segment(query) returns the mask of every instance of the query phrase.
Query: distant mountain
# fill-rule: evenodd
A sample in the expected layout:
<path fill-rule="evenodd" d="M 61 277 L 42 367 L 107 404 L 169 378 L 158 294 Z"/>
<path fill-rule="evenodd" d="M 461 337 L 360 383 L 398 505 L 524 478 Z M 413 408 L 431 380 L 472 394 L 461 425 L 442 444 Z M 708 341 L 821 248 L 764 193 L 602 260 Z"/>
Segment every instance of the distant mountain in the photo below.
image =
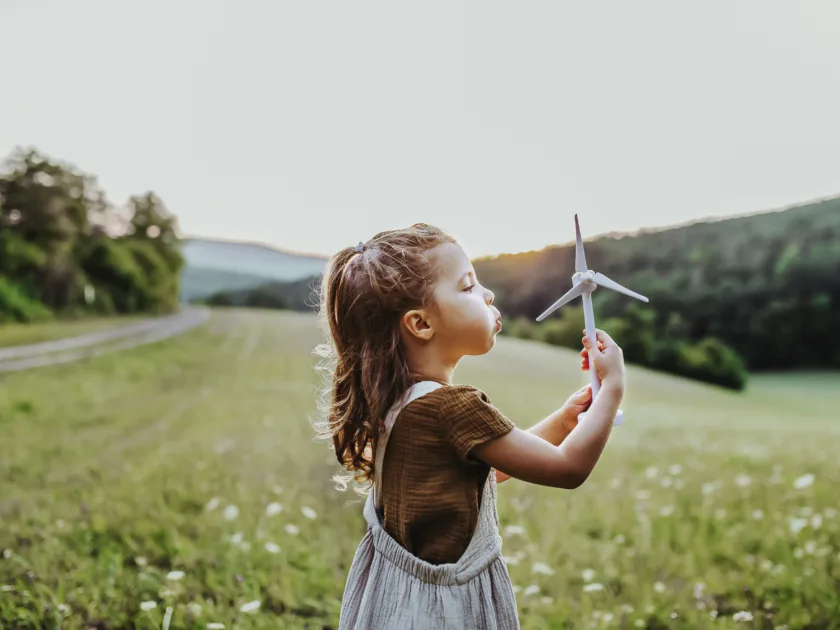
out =
<path fill-rule="evenodd" d="M 221 291 L 237 291 L 277 282 L 294 282 L 322 274 L 328 261 L 327 257 L 300 254 L 279 250 L 263 244 L 198 238 L 184 239 L 181 250 L 186 261 L 181 280 L 181 300 L 185 302 L 209 296 Z"/>

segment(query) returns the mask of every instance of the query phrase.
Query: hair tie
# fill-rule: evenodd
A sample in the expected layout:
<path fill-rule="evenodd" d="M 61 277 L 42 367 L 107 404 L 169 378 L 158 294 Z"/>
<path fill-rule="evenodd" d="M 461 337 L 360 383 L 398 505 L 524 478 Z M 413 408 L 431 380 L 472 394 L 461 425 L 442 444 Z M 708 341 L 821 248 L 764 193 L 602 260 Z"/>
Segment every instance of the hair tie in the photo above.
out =
<path fill-rule="evenodd" d="M 360 252 L 364 252 L 366 248 L 366 247 L 362 241 L 360 241 L 356 247 L 356 251 Z"/>

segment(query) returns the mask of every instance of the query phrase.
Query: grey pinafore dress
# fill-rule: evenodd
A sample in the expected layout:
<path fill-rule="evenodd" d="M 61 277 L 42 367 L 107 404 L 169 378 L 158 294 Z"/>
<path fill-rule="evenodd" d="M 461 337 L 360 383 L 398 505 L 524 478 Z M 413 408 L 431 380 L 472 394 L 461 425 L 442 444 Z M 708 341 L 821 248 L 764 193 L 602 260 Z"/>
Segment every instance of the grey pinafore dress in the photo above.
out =
<path fill-rule="evenodd" d="M 502 547 L 496 501 L 495 471 L 491 470 L 484 488 L 475 532 L 465 552 L 456 563 L 434 565 L 418 558 L 407 551 L 382 528 L 378 513 L 382 498 L 376 498 L 387 442 L 397 416 L 408 403 L 442 386 L 436 382 L 424 381 L 414 385 L 388 413 L 375 457 L 374 486 L 365 503 L 364 515 L 368 528 L 354 556 L 349 572 L 341 607 L 339 630 L 407 629 L 412 630 L 508 630 L 520 628 L 515 597 L 506 565 L 501 555 Z"/>

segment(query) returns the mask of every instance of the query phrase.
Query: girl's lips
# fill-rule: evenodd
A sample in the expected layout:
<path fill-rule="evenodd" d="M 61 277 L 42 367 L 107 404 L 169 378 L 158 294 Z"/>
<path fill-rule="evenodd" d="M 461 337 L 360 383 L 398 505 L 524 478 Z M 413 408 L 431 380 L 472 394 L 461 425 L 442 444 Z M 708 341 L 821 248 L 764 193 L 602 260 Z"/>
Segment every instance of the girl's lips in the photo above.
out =
<path fill-rule="evenodd" d="M 501 319 L 498 319 L 496 322 L 496 331 L 498 332 L 502 330 L 502 323 Z"/>

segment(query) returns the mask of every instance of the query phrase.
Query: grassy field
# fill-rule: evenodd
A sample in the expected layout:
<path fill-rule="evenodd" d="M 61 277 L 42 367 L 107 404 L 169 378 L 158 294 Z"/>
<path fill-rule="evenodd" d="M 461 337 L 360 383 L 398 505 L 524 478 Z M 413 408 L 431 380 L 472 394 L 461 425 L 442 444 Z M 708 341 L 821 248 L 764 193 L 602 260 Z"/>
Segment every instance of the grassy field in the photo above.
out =
<path fill-rule="evenodd" d="M 141 320 L 142 316 L 122 316 L 118 317 L 87 318 L 65 321 L 54 321 L 35 324 L 0 324 L 0 348 L 39 343 L 106 330 L 119 326 L 130 324 Z"/>
<path fill-rule="evenodd" d="M 298 313 L 217 312 L 208 324 L 177 339 L 81 363 L 1 376 L 0 380 L 0 628 L 163 628 L 210 628 L 335 628 L 346 572 L 364 529 L 360 496 L 336 491 L 330 477 L 338 469 L 325 443 L 315 441 L 308 421 L 316 386 L 311 349 L 320 341 L 312 318 Z M 755 379 L 745 395 L 629 367 L 624 426 L 617 428 L 598 467 L 583 488 L 570 492 L 530 486 L 514 480 L 498 487 L 504 543 L 524 628 L 840 628 L 840 468 L 839 375 L 768 375 Z M 583 381 L 576 352 L 503 337 L 490 355 L 464 361 L 456 380 L 481 387 L 523 429 L 549 414 Z"/>

